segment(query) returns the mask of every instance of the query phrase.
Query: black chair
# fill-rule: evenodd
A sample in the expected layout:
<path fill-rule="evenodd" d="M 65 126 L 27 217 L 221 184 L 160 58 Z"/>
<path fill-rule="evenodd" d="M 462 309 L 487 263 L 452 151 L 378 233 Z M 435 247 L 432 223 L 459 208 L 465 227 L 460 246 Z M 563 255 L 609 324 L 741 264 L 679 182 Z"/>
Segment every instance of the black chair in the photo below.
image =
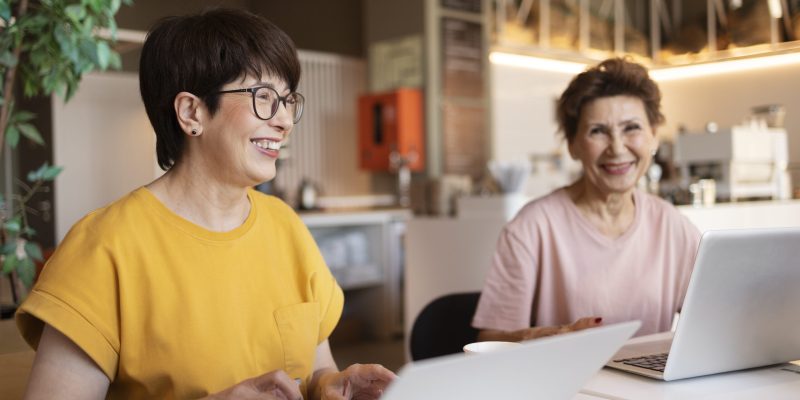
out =
<path fill-rule="evenodd" d="M 434 300 L 427 305 L 415 319 L 410 336 L 410 349 L 411 357 L 413 361 L 462 352 L 463 345 L 477 341 L 478 329 L 471 327 L 471 322 L 479 300 L 480 292 L 446 294 Z"/>

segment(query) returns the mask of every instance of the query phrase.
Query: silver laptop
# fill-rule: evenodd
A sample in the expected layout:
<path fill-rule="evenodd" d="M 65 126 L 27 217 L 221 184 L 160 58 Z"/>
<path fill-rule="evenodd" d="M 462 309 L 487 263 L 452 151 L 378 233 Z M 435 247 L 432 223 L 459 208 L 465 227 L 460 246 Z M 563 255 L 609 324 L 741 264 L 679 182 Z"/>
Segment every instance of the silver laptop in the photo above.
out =
<path fill-rule="evenodd" d="M 425 360 L 406 365 L 399 373 L 397 378 L 388 388 L 381 400 L 434 400 L 449 399 L 470 400 L 501 399 L 505 400 L 555 399 L 571 399 L 594 373 L 599 370 L 619 348 L 640 326 L 639 320 L 524 342 L 521 346 L 480 354 L 457 354 Z"/>
<path fill-rule="evenodd" d="M 702 237 L 680 318 L 675 333 L 662 340 L 624 346 L 607 366 L 649 377 L 668 381 L 769 365 L 800 359 L 800 228 L 773 228 L 708 231 Z"/>

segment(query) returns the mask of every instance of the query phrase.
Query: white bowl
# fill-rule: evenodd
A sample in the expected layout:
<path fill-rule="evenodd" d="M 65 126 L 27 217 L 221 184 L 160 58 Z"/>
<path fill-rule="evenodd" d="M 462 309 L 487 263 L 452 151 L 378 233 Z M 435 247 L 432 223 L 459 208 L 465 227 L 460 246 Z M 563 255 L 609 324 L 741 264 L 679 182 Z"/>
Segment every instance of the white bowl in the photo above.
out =
<path fill-rule="evenodd" d="M 482 342 L 476 342 L 468 344 L 463 347 L 463 351 L 468 354 L 476 354 L 487 353 L 491 352 L 515 347 L 521 344 L 516 342 L 496 341 L 484 341 Z"/>

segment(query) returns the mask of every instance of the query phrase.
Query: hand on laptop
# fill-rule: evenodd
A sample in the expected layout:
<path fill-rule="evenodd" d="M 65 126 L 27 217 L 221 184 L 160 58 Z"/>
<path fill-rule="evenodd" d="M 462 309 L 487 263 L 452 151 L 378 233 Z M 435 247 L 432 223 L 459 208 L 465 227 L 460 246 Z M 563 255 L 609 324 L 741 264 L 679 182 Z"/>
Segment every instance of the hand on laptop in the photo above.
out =
<path fill-rule="evenodd" d="M 352 399 L 359 400 L 371 400 L 378 399 L 396 376 L 393 372 L 378 364 L 353 364 L 344 370 L 326 377 L 324 381 L 319 384 L 322 386 L 321 395 L 321 399 L 326 400 L 348 400 Z"/>
<path fill-rule="evenodd" d="M 520 340 L 527 340 L 576 331 L 603 325 L 602 324 L 602 317 L 584 317 L 586 318 L 581 318 L 570 324 L 557 326 L 542 326 L 532 327 L 518 331 Z"/>
<path fill-rule="evenodd" d="M 288 376 L 283 370 L 276 370 L 244 381 L 223 391 L 204 398 L 208 400 L 239 399 L 262 399 L 287 400 L 302 399 L 302 395 L 295 381 Z"/>

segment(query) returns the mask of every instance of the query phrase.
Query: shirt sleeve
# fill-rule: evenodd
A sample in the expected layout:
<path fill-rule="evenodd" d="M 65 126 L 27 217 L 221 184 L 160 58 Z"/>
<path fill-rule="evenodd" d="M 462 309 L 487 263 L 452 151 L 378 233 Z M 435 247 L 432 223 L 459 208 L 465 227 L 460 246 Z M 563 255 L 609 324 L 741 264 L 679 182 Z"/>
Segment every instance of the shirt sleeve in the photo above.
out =
<path fill-rule="evenodd" d="M 537 272 L 537 260 L 531 244 L 538 240 L 530 234 L 521 239 L 508 224 L 501 233 L 481 295 L 476 312 L 472 322 L 473 327 L 480 329 L 491 329 L 509 331 L 523 329 L 531 326 L 531 315 Z"/>
<path fill-rule="evenodd" d="M 37 349 L 45 323 L 50 325 L 69 338 L 91 358 L 111 380 L 115 378 L 119 356 L 119 323 L 116 275 L 112 256 L 90 231 L 78 225 L 70 232 L 46 265 L 36 284 L 16 314 L 16 321 L 21 334 L 32 348 Z"/>
<path fill-rule="evenodd" d="M 329 337 L 337 325 L 343 311 L 344 299 L 343 291 L 332 276 L 328 272 L 327 276 L 318 276 L 319 279 L 314 283 L 320 302 L 320 328 L 318 342 L 319 344 Z"/>

